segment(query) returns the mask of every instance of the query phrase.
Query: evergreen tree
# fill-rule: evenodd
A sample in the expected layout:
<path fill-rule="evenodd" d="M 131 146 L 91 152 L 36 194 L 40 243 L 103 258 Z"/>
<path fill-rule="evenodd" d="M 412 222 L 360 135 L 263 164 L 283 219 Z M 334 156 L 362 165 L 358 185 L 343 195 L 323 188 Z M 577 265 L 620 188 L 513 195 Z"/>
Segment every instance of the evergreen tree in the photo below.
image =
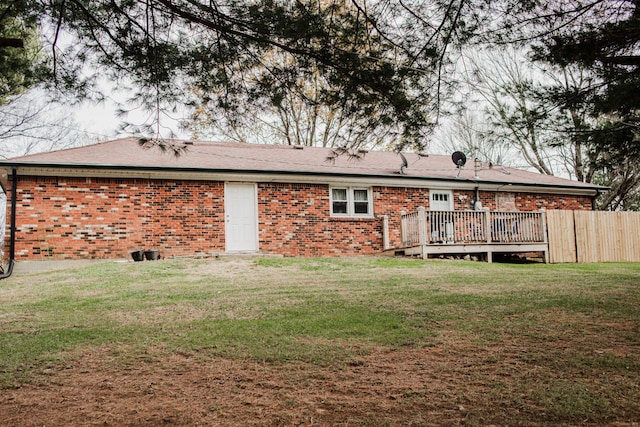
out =
<path fill-rule="evenodd" d="M 640 114 L 640 7 L 639 0 L 561 0 L 550 2 L 540 0 L 512 2 L 500 0 L 489 1 L 491 11 L 499 16 L 494 26 L 484 33 L 485 39 L 492 42 L 531 45 L 534 52 L 533 59 L 562 67 L 573 66 L 588 70 L 598 78 L 600 83 L 585 90 L 553 94 L 558 107 L 567 111 L 588 108 L 591 116 L 600 120 L 605 118 L 611 125 L 593 131 L 589 137 L 601 144 L 601 148 L 612 151 L 613 155 L 632 156 L 640 154 L 639 134 Z"/>
<path fill-rule="evenodd" d="M 30 14 L 28 9 L 23 1 L 14 0 L 0 5 L 0 105 L 10 102 L 12 97 L 21 93 L 38 83 L 45 77 L 45 70 L 40 53 L 40 46 L 37 21 L 34 15 Z"/>
<path fill-rule="evenodd" d="M 114 81 L 130 81 L 135 89 L 131 97 L 152 110 L 164 110 L 185 101 L 185 94 L 200 93 L 229 115 L 240 114 L 247 104 L 259 109 L 265 104 L 276 105 L 293 92 L 299 93 L 308 105 L 340 110 L 358 123 L 360 133 L 391 126 L 397 129 L 397 146 L 413 145 L 419 148 L 425 141 L 424 137 L 437 117 L 450 46 L 457 40 L 466 4 L 463 0 L 434 2 L 427 5 L 417 0 L 396 1 L 338 0 L 225 0 L 205 1 L 183 0 L 25 0 L 51 30 L 48 38 L 54 42 L 64 33 L 72 34 L 76 42 L 66 46 L 54 43 L 51 65 L 56 85 L 64 89 L 74 88 L 83 96 L 90 88 L 91 79 L 81 79 L 86 61 L 93 64 Z M 316 77 L 325 82 L 313 98 L 305 99 L 305 86 Z M 284 59 L 280 61 L 264 60 L 271 55 Z"/>

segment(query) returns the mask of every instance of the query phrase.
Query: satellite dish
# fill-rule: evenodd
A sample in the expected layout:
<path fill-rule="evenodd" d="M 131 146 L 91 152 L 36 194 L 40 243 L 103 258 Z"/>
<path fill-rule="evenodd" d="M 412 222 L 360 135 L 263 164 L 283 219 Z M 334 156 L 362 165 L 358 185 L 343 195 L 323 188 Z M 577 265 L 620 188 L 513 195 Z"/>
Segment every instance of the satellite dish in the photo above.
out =
<path fill-rule="evenodd" d="M 408 167 L 408 162 L 406 158 L 402 153 L 398 153 L 400 156 L 402 160 L 402 163 L 400 167 L 400 174 L 404 174 L 404 169 Z"/>
<path fill-rule="evenodd" d="M 460 168 L 466 164 L 466 158 L 465 154 L 460 151 L 455 151 L 452 155 L 451 157 L 454 164 Z"/>
<path fill-rule="evenodd" d="M 460 174 L 462 167 L 463 166 L 464 166 L 466 162 L 466 158 L 465 154 L 460 151 L 456 151 L 451 155 L 452 160 L 457 167 L 458 168 L 458 172 L 456 176 L 456 178 L 458 178 Z"/>

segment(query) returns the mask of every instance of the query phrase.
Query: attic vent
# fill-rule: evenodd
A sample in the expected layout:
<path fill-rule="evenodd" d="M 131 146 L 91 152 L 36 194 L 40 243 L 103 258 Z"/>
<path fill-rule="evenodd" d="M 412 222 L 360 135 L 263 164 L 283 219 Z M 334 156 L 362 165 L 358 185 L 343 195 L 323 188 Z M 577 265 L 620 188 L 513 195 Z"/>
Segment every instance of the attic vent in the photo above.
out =
<path fill-rule="evenodd" d="M 293 148 L 297 150 L 303 150 L 304 148 L 304 146 L 302 145 L 294 145 Z"/>
<path fill-rule="evenodd" d="M 185 140 L 184 145 L 194 145 L 193 141 L 186 141 Z"/>

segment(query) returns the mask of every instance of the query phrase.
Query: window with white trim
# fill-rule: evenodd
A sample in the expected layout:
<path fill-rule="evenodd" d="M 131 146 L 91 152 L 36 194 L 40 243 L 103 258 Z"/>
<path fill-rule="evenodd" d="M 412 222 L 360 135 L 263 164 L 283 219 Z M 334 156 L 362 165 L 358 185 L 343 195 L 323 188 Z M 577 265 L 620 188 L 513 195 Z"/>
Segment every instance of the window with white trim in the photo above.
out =
<path fill-rule="evenodd" d="M 342 187 L 332 187 L 330 191 L 331 216 L 358 217 L 373 217 L 372 200 L 371 188 Z"/>

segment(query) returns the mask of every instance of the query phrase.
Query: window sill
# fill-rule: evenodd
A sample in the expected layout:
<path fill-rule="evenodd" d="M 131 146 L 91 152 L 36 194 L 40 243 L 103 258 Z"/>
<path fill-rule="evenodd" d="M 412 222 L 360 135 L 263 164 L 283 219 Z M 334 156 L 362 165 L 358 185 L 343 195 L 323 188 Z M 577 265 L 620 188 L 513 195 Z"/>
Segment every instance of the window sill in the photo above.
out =
<path fill-rule="evenodd" d="M 350 221 L 348 222 L 357 221 L 375 221 L 379 219 L 373 216 L 331 216 L 328 218 L 332 221 Z"/>

